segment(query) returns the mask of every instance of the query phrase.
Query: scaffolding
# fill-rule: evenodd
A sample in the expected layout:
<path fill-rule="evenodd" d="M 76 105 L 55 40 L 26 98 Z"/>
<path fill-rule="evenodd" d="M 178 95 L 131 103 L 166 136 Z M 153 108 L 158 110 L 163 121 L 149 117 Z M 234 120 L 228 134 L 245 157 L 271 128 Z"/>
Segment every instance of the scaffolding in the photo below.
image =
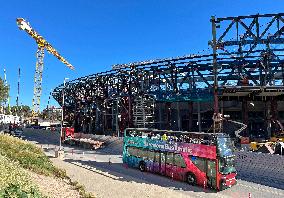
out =
<path fill-rule="evenodd" d="M 154 113 L 155 107 L 155 99 L 149 96 L 139 96 L 141 97 L 136 97 L 134 100 L 133 111 L 133 115 L 134 125 L 138 127 L 139 128 L 153 128 L 155 123 L 155 117 Z"/>

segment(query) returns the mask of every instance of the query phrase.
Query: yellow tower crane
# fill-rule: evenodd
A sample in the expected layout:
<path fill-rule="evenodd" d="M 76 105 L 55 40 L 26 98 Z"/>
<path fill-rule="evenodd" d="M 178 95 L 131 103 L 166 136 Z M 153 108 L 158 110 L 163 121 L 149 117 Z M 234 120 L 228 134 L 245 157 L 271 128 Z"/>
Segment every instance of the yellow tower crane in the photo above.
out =
<path fill-rule="evenodd" d="M 36 62 L 36 67 L 34 81 L 34 92 L 32 104 L 33 106 L 32 112 L 34 117 L 38 116 L 38 115 L 40 108 L 40 98 L 42 91 L 42 76 L 44 63 L 43 65 L 44 53 L 45 49 L 66 65 L 71 69 L 74 70 L 74 67 L 65 59 L 60 55 L 56 49 L 52 47 L 52 45 L 47 42 L 42 36 L 35 31 L 25 19 L 21 18 L 17 18 L 16 21 L 18 26 L 20 30 L 24 30 L 33 38 L 34 38 L 38 46 L 38 48 L 36 54 L 37 61 Z"/>

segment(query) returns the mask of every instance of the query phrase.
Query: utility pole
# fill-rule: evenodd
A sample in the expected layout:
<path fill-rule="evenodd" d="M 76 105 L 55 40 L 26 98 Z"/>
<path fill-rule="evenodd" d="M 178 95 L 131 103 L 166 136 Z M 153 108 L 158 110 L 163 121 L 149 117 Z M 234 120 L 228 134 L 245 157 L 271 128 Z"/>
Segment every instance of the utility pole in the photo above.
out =
<path fill-rule="evenodd" d="M 51 116 L 50 111 L 50 98 L 51 100 L 52 89 L 49 94 L 49 96 L 47 104 L 47 117 L 49 121 L 50 119 L 50 114 Z"/>
<path fill-rule="evenodd" d="M 62 104 L 61 119 L 61 128 L 60 139 L 60 143 L 59 150 L 61 150 L 62 142 L 63 131 L 64 113 L 64 104 L 65 100 L 64 97 L 65 99 L 64 92 L 66 80 L 70 79 L 68 78 L 64 78 L 64 82 L 62 92 Z"/>
<path fill-rule="evenodd" d="M 119 119 L 118 121 L 119 117 L 119 110 L 118 112 L 119 107 L 118 102 L 119 102 L 119 98 L 117 96 L 116 105 L 116 125 L 117 137 L 120 137 L 119 124 Z"/>
<path fill-rule="evenodd" d="M 216 30 L 216 23 L 215 16 L 213 16 L 211 17 L 212 29 L 212 41 L 211 45 L 213 50 L 213 72 L 214 82 L 213 89 L 214 95 L 214 106 L 213 123 L 213 131 L 215 134 L 216 130 L 216 126 L 219 112 L 218 101 L 218 73 L 217 56 L 217 47 Z"/>
<path fill-rule="evenodd" d="M 16 102 L 17 110 L 16 115 L 18 115 L 19 111 L 19 101 L 20 87 L 20 68 L 19 66 L 18 72 L 18 76 L 17 91 L 17 95 Z"/>

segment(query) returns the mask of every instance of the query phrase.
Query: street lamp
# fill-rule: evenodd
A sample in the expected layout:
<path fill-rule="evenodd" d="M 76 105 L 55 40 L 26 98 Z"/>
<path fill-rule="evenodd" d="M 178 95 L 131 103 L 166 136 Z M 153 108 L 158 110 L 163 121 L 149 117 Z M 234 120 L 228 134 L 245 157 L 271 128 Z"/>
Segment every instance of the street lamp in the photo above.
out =
<path fill-rule="evenodd" d="M 63 129 L 64 115 L 64 97 L 65 99 L 64 92 L 66 80 L 70 79 L 68 78 L 64 78 L 64 80 L 62 92 L 62 104 L 61 119 L 61 126 L 60 139 L 60 143 L 59 150 L 61 150 L 62 142 Z"/>

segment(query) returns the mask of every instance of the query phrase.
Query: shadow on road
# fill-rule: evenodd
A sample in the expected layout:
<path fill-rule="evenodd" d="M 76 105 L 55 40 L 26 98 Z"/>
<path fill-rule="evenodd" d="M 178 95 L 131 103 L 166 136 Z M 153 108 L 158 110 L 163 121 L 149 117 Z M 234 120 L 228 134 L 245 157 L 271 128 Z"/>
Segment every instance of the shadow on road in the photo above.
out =
<path fill-rule="evenodd" d="M 70 159 L 65 159 L 64 161 L 86 169 L 105 176 L 115 180 L 126 182 L 131 182 L 142 183 L 151 185 L 152 184 L 178 191 L 204 192 L 207 193 L 215 193 L 217 192 L 209 189 L 205 189 L 205 191 L 202 187 L 196 186 L 191 186 L 184 182 L 176 181 L 166 177 L 159 175 L 147 172 L 141 172 L 137 169 L 127 167 L 120 163 L 99 162 L 93 161 L 86 161 Z"/>

